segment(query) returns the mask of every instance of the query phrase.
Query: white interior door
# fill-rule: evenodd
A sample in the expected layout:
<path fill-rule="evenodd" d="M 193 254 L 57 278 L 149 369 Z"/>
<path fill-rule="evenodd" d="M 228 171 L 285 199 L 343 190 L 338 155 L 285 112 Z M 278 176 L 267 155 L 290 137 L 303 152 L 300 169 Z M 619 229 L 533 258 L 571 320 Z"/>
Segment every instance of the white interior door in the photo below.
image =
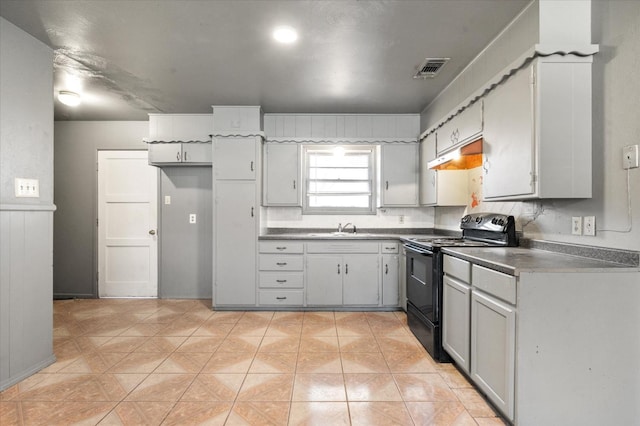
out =
<path fill-rule="evenodd" d="M 98 293 L 100 297 L 157 297 L 157 168 L 148 165 L 148 151 L 98 151 Z"/>

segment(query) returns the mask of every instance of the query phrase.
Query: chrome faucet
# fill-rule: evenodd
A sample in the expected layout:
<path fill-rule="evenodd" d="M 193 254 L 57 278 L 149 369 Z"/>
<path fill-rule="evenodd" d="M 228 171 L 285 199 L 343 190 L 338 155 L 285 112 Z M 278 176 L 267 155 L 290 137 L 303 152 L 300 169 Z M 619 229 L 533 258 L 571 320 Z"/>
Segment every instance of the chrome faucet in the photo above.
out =
<path fill-rule="evenodd" d="M 354 224 L 350 223 L 348 223 L 343 226 L 342 225 L 340 222 L 338 225 L 338 232 L 344 232 L 344 231 L 347 227 L 352 226 L 353 228 L 353 233 L 356 233 L 356 227 Z"/>

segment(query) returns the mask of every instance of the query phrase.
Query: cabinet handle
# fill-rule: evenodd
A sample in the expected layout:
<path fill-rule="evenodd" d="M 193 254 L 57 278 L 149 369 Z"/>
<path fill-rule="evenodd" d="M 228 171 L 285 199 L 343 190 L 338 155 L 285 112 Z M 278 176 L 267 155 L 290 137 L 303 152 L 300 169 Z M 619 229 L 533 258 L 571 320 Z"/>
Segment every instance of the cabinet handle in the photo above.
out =
<path fill-rule="evenodd" d="M 345 264 L 345 274 L 348 274 L 348 264 Z"/>
<path fill-rule="evenodd" d="M 179 152 L 177 152 L 176 158 L 178 162 L 181 161 L 181 153 Z"/>
<path fill-rule="evenodd" d="M 388 264 L 385 264 L 385 275 L 389 274 L 388 273 Z"/>
<path fill-rule="evenodd" d="M 276 247 L 277 250 L 285 250 L 288 248 L 285 246 L 283 247 Z"/>
<path fill-rule="evenodd" d="M 277 278 L 276 282 L 281 283 L 286 283 L 287 281 L 288 280 L 278 279 Z"/>
<path fill-rule="evenodd" d="M 250 213 L 251 217 L 254 217 L 254 207 L 251 207 L 251 215 Z"/>
<path fill-rule="evenodd" d="M 184 152 L 183 161 L 188 161 L 188 155 L 187 151 Z"/>
<path fill-rule="evenodd" d="M 277 300 L 285 300 L 288 298 L 285 296 L 281 296 L 283 297 L 276 297 Z"/>
<path fill-rule="evenodd" d="M 293 189 L 296 189 L 296 180 L 293 180 Z"/>
<path fill-rule="evenodd" d="M 288 264 L 285 262 L 277 262 L 276 265 L 279 266 L 284 266 Z"/>
<path fill-rule="evenodd" d="M 340 264 L 338 264 L 337 267 L 337 273 L 340 274 Z"/>
<path fill-rule="evenodd" d="M 389 188 L 389 183 L 387 180 L 385 183 L 385 189 L 388 190 Z"/>
<path fill-rule="evenodd" d="M 252 160 L 250 163 L 250 170 L 253 171 L 254 171 L 254 163 Z"/>
<path fill-rule="evenodd" d="M 485 173 L 486 174 L 488 173 L 490 166 L 490 164 L 488 159 L 485 159 L 485 160 L 482 166 Z"/>

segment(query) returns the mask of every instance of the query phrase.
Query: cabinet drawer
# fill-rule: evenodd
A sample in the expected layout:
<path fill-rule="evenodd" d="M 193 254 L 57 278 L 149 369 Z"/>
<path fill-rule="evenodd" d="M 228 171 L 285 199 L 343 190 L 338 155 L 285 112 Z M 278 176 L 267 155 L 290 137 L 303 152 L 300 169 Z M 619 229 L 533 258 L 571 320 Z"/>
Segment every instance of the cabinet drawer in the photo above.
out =
<path fill-rule="evenodd" d="M 303 288 L 304 286 L 303 272 L 260 272 L 259 277 L 259 284 L 260 288 Z"/>
<path fill-rule="evenodd" d="M 286 253 L 303 254 L 303 243 L 294 242 L 288 241 L 261 241 L 259 244 L 260 253 Z"/>
<path fill-rule="evenodd" d="M 516 304 L 516 279 L 515 277 L 476 265 L 472 265 L 472 286 L 506 301 L 514 305 Z"/>
<path fill-rule="evenodd" d="M 398 243 L 395 243 L 389 242 L 387 243 L 381 243 L 380 248 L 381 246 L 381 253 L 385 254 L 386 253 L 393 254 L 397 254 L 399 251 L 399 247 Z"/>
<path fill-rule="evenodd" d="M 339 242 L 321 242 L 307 243 L 307 253 L 379 253 L 379 242 L 356 242 L 358 241 L 348 242 L 341 241 Z"/>
<path fill-rule="evenodd" d="M 303 306 L 303 290 L 261 290 L 259 293 L 259 305 L 279 306 L 277 305 L 286 306 Z"/>
<path fill-rule="evenodd" d="M 261 271 L 303 271 L 303 256 L 295 255 L 288 256 L 286 255 L 281 255 L 261 254 L 259 260 L 259 267 Z"/>
<path fill-rule="evenodd" d="M 460 259 L 447 255 L 444 256 L 443 267 L 444 273 L 457 278 L 462 281 L 466 283 L 471 283 L 471 264 L 467 261 Z"/>

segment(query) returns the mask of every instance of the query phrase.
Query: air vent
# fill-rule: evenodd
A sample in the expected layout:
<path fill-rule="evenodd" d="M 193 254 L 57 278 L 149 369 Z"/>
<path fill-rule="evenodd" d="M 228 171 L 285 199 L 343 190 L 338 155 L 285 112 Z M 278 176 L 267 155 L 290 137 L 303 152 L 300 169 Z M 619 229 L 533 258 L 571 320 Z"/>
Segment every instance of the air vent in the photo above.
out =
<path fill-rule="evenodd" d="M 418 72 L 414 75 L 413 79 L 422 79 L 433 78 L 439 73 L 442 68 L 451 58 L 426 58 L 419 67 Z"/>

